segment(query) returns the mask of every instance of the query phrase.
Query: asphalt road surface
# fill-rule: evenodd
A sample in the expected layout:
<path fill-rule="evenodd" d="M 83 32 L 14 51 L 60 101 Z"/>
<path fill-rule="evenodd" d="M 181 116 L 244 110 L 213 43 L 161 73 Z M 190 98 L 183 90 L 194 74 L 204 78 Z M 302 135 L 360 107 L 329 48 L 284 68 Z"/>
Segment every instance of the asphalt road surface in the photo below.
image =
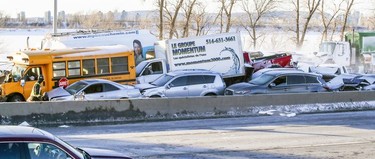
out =
<path fill-rule="evenodd" d="M 362 111 L 358 112 L 350 112 L 315 114 L 298 114 L 293 117 L 277 116 L 267 116 L 232 118 L 209 119 L 157 122 L 134 123 L 118 125 L 86 126 L 76 127 L 72 126 L 64 128 L 41 128 L 58 136 L 74 146 L 85 147 L 95 147 L 111 149 L 122 152 L 127 155 L 134 158 L 177 158 L 188 159 L 192 158 L 196 159 L 200 158 L 217 159 L 264 158 L 292 159 L 303 158 L 309 159 L 332 158 L 347 158 L 366 159 L 375 157 L 375 111 Z"/>

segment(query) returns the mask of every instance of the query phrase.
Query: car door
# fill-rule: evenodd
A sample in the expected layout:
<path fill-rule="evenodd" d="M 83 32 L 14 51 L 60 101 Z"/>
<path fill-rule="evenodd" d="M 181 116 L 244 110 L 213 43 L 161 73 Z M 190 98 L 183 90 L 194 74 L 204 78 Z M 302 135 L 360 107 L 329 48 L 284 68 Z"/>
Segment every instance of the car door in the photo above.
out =
<path fill-rule="evenodd" d="M 305 75 L 307 88 L 309 92 L 316 92 L 325 91 L 324 87 L 323 86 L 322 82 L 324 82 L 322 78 L 321 80 L 320 78 L 315 76 L 311 76 L 307 75 L 306 77 Z M 318 80 L 320 79 L 321 81 Z"/>
<path fill-rule="evenodd" d="M 306 84 L 305 76 L 303 75 L 288 75 L 287 78 L 287 87 L 286 92 L 289 93 L 296 93 L 307 92 L 308 90 L 308 88 Z"/>
<path fill-rule="evenodd" d="M 190 75 L 192 76 L 188 76 L 188 96 L 201 96 L 202 92 L 203 92 L 207 91 L 209 87 L 205 80 L 204 76 L 200 75 Z"/>
<path fill-rule="evenodd" d="M 123 97 L 127 97 L 127 95 L 125 91 L 123 92 L 122 93 L 121 89 L 111 84 L 107 83 L 103 83 L 103 91 L 104 99 L 121 99 Z"/>
<path fill-rule="evenodd" d="M 85 100 L 102 100 L 106 98 L 105 96 L 105 92 L 103 92 L 103 84 L 93 84 L 89 86 L 83 90 L 85 93 Z"/>
<path fill-rule="evenodd" d="M 137 78 L 140 83 L 148 83 L 153 81 L 162 75 L 165 71 L 163 69 L 163 61 L 152 61 L 146 66 L 141 74 Z"/>
<path fill-rule="evenodd" d="M 266 86 L 265 86 L 267 91 L 264 93 L 285 93 L 287 90 L 287 77 L 285 75 L 281 75 L 276 78 Z"/>
<path fill-rule="evenodd" d="M 171 82 L 169 82 L 165 88 L 165 92 L 164 93 L 166 97 L 183 97 L 188 96 L 188 92 L 189 92 L 187 83 L 188 79 L 188 77 L 186 76 L 181 76 L 171 80 Z"/>
<path fill-rule="evenodd" d="M 24 76 L 25 82 L 25 84 L 23 88 L 24 90 L 24 96 L 26 97 L 25 101 L 26 100 L 28 96 L 29 97 L 34 85 L 37 81 L 39 76 L 42 76 L 42 71 L 41 67 L 33 67 L 29 69 L 28 69 Z M 45 83 L 44 81 L 39 85 L 41 86 L 40 89 L 42 89 L 42 95 L 45 91 Z"/>

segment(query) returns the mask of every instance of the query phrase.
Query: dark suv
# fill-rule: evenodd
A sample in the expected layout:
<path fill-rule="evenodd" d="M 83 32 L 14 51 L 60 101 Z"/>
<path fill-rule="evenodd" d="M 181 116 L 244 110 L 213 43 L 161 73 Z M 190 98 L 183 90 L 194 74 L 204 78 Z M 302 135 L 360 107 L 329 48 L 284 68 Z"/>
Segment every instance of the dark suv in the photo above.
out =
<path fill-rule="evenodd" d="M 138 84 L 134 86 L 140 90 L 144 97 L 174 97 L 197 96 L 210 96 L 223 95 L 225 90 L 226 86 L 220 74 L 216 72 L 205 70 L 198 70 L 181 70 L 175 71 L 165 74 L 158 78 L 154 81 L 148 84 Z"/>
<path fill-rule="evenodd" d="M 255 94 L 278 93 L 291 93 L 312 92 L 320 92 L 327 91 L 327 87 L 325 82 L 322 78 L 322 76 L 317 74 L 311 73 L 302 72 L 297 70 L 292 70 L 284 71 L 277 70 L 273 71 L 266 72 L 258 77 L 253 79 L 245 84 L 245 82 L 234 84 L 226 88 L 225 95 L 240 95 Z"/>

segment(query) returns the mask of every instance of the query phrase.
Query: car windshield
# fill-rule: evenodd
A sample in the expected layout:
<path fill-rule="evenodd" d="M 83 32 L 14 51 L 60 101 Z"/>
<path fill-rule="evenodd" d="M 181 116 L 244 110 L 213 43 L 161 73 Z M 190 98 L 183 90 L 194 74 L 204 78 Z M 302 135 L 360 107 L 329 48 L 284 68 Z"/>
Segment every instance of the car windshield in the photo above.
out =
<path fill-rule="evenodd" d="M 78 82 L 76 82 L 69 86 L 64 90 L 68 91 L 71 95 L 77 94 L 76 93 L 88 85 L 89 84 L 80 81 Z"/>
<path fill-rule="evenodd" d="M 175 76 L 173 76 L 169 75 L 165 74 L 161 76 L 151 83 L 149 83 L 155 86 L 159 86 L 157 87 L 163 86 Z"/>
<path fill-rule="evenodd" d="M 258 85 L 262 85 L 268 82 L 274 78 L 275 77 L 274 75 L 264 74 L 248 82 L 251 84 Z"/>

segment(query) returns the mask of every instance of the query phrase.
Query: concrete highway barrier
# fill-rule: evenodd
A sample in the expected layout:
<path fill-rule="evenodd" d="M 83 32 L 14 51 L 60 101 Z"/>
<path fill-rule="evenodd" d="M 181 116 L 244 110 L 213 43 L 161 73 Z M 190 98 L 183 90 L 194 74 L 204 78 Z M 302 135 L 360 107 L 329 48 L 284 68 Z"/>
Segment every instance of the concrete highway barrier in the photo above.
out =
<path fill-rule="evenodd" d="M 375 108 L 375 91 L 365 91 L 353 92 L 350 91 L 346 92 L 332 92 L 318 93 L 296 94 L 277 94 L 242 96 L 191 97 L 179 98 L 167 98 L 141 99 L 119 100 L 91 101 L 40 102 L 33 102 L 27 103 L 23 102 L 13 103 L 0 103 L 1 124 L 19 124 L 25 121 L 33 126 L 42 125 L 63 125 L 86 124 L 121 123 L 143 121 L 169 120 L 203 118 L 226 117 L 251 116 L 264 115 L 260 113 L 269 110 L 296 114 L 303 113 L 368 110 Z"/>

